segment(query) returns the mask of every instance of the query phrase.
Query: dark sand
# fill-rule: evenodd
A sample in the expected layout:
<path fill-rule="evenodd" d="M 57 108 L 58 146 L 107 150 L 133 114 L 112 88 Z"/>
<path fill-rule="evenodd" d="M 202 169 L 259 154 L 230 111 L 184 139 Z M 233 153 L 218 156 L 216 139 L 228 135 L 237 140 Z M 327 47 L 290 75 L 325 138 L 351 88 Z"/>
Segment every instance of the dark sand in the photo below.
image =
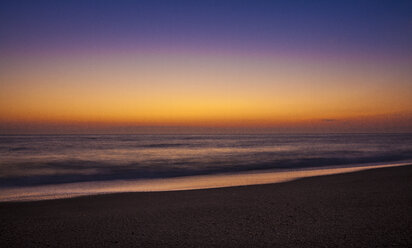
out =
<path fill-rule="evenodd" d="M 336 247 L 412 247 L 412 166 L 382 168 L 346 174 L 308 178 L 285 183 L 227 188 L 173 192 L 125 193 L 33 202 L 7 203 L 0 203 L 0 247 L 212 247 Z"/>

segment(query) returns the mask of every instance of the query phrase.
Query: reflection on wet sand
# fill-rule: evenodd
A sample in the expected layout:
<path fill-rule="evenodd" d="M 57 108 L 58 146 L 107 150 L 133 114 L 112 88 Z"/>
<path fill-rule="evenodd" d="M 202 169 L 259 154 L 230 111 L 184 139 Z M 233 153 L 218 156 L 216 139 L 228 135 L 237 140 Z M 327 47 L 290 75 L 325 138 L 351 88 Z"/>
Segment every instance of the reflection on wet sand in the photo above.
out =
<path fill-rule="evenodd" d="M 349 167 L 336 167 L 303 169 L 284 171 L 262 171 L 242 173 L 192 176 L 162 179 L 120 180 L 91 182 L 71 183 L 65 184 L 15 188 L 13 189 L 0 189 L 0 201 L 23 201 L 53 199 L 73 197 L 87 195 L 127 192 L 166 191 L 191 190 L 250 185 L 276 183 L 289 181 L 307 177 L 328 175 L 353 172 L 370 169 L 388 167 L 403 166 L 411 164 L 411 162 L 400 162 L 400 163 L 357 165 Z"/>

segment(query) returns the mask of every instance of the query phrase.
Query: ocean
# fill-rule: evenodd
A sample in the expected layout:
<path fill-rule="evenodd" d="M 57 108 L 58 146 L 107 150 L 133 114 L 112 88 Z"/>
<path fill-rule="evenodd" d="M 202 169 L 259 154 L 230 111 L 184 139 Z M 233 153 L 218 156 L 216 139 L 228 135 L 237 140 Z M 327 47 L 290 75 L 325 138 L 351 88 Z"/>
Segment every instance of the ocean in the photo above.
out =
<path fill-rule="evenodd" d="M 356 164 L 399 161 L 412 159 L 412 134 L 271 134 L 267 135 L 42 135 L 0 136 L 0 189 L 79 182 L 88 182 L 118 180 L 130 180 L 154 178 L 169 178 L 187 176 L 265 170 L 292 170 L 302 168 L 329 166 L 349 166 Z"/>

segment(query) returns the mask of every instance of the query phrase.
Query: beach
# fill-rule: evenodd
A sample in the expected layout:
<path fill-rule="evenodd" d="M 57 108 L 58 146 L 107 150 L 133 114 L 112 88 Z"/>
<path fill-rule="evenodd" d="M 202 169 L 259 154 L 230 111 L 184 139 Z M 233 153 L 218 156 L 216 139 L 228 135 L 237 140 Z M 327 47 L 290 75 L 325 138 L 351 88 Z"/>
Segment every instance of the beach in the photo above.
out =
<path fill-rule="evenodd" d="M 0 247 L 7 247 L 408 247 L 412 246 L 412 165 L 395 167 L 378 168 L 342 174 L 309 177 L 282 183 L 181 191 L 122 193 L 84 196 L 75 198 L 24 202 L 0 202 Z"/>
<path fill-rule="evenodd" d="M 412 247 L 412 1 L 171 1 L 100 1 L 96 0 L 64 1 L 2 0 L 0 6 L 0 248 L 22 248 L 189 247 L 255 248 L 262 247 Z"/>

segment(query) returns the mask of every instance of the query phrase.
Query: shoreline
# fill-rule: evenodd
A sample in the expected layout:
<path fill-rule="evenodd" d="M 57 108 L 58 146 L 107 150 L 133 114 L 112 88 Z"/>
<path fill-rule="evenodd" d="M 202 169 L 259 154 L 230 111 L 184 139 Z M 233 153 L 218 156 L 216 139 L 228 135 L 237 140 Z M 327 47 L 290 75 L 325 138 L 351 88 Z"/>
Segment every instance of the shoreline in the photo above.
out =
<path fill-rule="evenodd" d="M 25 202 L 0 202 L 0 247 L 213 247 L 411 247 L 412 240 L 412 166 L 398 166 L 372 169 L 342 174 L 309 177 L 287 182 L 271 184 L 184 191 L 122 193 L 99 195 L 92 195 L 67 199 Z"/>
<path fill-rule="evenodd" d="M 286 182 L 311 177 L 348 173 L 379 168 L 393 167 L 411 165 L 412 161 L 406 161 L 358 164 L 317 167 L 277 170 L 263 170 L 242 172 L 205 175 L 188 176 L 171 178 L 151 179 L 125 180 L 99 181 L 60 184 L 0 189 L 0 202 L 38 201 L 41 200 L 64 199 L 82 196 L 132 192 L 156 192 L 179 191 L 209 189 L 255 185 L 269 184 Z"/>

